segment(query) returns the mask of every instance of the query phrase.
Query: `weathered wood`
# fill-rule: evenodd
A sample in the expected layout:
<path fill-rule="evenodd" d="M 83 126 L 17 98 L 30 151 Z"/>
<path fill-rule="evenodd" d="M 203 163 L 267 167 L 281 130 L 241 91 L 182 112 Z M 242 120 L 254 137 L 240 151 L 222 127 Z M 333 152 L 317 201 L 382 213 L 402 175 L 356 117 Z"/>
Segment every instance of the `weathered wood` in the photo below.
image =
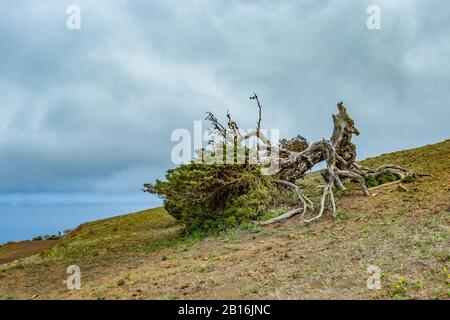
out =
<path fill-rule="evenodd" d="M 355 126 L 353 119 L 351 118 L 342 102 L 337 103 L 338 113 L 332 116 L 334 125 L 333 131 L 329 140 L 324 139 L 308 145 L 307 140 L 300 136 L 290 140 L 282 140 L 279 146 L 273 146 L 260 130 L 261 116 L 261 105 L 256 94 L 250 99 L 256 99 L 259 110 L 259 116 L 257 124 L 257 130 L 244 135 L 240 134 L 238 127 L 228 114 L 228 126 L 233 135 L 228 135 L 225 127 L 221 125 L 212 113 L 208 113 L 207 119 L 212 123 L 214 129 L 224 137 L 224 143 L 241 143 L 252 137 L 258 137 L 258 150 L 267 150 L 266 158 L 259 163 L 263 167 L 275 162 L 279 164 L 279 170 L 276 174 L 277 182 L 290 188 L 298 197 L 303 207 L 290 210 L 284 214 L 259 224 L 264 225 L 283 221 L 301 213 L 302 221 L 306 223 L 317 220 L 324 214 L 328 199 L 333 217 L 336 217 L 336 207 L 333 192 L 333 188 L 345 189 L 343 181 L 356 181 L 361 187 L 364 195 L 370 195 L 365 180 L 370 177 L 375 178 L 384 173 L 391 172 L 401 179 L 414 173 L 409 170 L 393 164 L 384 165 L 376 169 L 371 169 L 356 163 L 356 146 L 351 142 L 353 135 L 359 135 L 359 131 Z M 327 184 L 324 186 L 319 209 L 317 214 L 311 218 L 304 218 L 309 208 L 313 212 L 313 204 L 295 183 L 299 179 L 304 178 L 306 172 L 320 162 L 326 162 L 326 168 L 321 172 Z"/>

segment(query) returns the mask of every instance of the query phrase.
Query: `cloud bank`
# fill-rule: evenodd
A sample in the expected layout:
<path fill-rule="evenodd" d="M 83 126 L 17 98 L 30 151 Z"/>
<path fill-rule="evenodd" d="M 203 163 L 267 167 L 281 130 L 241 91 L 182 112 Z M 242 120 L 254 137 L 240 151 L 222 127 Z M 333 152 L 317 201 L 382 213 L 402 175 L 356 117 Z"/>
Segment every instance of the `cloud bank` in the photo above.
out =
<path fill-rule="evenodd" d="M 299 133 L 312 140 L 330 137 L 332 126 L 331 116 L 338 101 L 344 101 L 362 134 L 356 140 L 360 158 L 447 139 L 450 109 L 450 4 L 446 1 L 201 1 L 55 1 L 6 1 L 0 15 L 0 192 L 123 192 L 138 191 L 142 183 L 162 177 L 166 168 L 172 167 L 170 133 L 177 128 L 193 129 L 193 121 L 202 119 L 206 109 L 224 117 L 227 107 L 242 127 L 254 127 L 257 109 L 247 98 L 256 90 L 263 104 L 263 127 L 280 128 L 282 137 L 290 137 Z M 381 30 L 371 31 L 366 28 L 366 9 L 372 3 L 381 7 Z M 72 3 L 81 7 L 81 30 L 68 30 L 66 9 Z"/>

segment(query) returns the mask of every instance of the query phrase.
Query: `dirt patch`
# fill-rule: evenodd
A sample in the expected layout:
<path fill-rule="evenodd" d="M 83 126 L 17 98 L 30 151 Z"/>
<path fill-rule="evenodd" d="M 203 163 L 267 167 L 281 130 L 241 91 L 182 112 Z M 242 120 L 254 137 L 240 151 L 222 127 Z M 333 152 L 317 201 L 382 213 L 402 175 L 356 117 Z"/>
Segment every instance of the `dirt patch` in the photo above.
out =
<path fill-rule="evenodd" d="M 24 241 L 8 244 L 0 247 L 0 265 L 14 261 L 23 258 L 28 257 L 41 252 L 52 247 L 56 244 L 58 240 L 33 241 L 26 240 L 28 241 Z"/>

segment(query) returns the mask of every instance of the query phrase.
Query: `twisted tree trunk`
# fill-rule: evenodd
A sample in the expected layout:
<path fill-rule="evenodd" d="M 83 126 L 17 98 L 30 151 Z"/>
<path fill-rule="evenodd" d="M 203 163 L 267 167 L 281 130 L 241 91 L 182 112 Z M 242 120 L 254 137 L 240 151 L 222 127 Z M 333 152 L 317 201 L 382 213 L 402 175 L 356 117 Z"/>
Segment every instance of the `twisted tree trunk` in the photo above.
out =
<path fill-rule="evenodd" d="M 214 130 L 223 136 L 225 143 L 239 144 L 252 137 L 257 137 L 259 141 L 258 150 L 262 149 L 267 151 L 266 157 L 261 158 L 261 165 L 266 166 L 274 162 L 279 163 L 279 170 L 276 174 L 276 179 L 279 184 L 287 187 L 296 194 L 299 199 L 301 206 L 275 218 L 261 223 L 263 225 L 279 222 L 300 214 L 304 223 L 315 221 L 323 215 L 328 201 L 332 212 L 332 216 L 336 218 L 336 206 L 333 193 L 334 188 L 345 190 L 344 182 L 355 181 L 360 185 L 365 196 L 369 194 L 365 179 L 371 177 L 375 178 L 384 173 L 391 172 L 401 180 L 408 175 L 414 175 L 413 171 L 394 165 L 388 164 L 375 169 L 364 167 L 356 162 L 356 147 L 351 140 L 353 135 L 359 135 L 359 132 L 342 102 L 337 104 L 338 113 L 333 115 L 334 129 L 329 140 L 321 140 L 308 145 L 305 139 L 299 136 L 290 141 L 282 140 L 280 146 L 273 146 L 260 130 L 261 116 L 261 105 L 256 94 L 250 99 L 256 99 L 259 111 L 258 129 L 242 136 L 237 125 L 228 113 L 228 130 L 218 122 L 212 113 L 208 113 L 207 120 L 211 121 Z M 323 190 L 318 213 L 312 217 L 305 218 L 308 209 L 314 211 L 313 204 L 295 183 L 299 179 L 305 178 L 305 173 L 315 165 L 325 161 L 327 166 L 321 173 L 326 182 Z"/>

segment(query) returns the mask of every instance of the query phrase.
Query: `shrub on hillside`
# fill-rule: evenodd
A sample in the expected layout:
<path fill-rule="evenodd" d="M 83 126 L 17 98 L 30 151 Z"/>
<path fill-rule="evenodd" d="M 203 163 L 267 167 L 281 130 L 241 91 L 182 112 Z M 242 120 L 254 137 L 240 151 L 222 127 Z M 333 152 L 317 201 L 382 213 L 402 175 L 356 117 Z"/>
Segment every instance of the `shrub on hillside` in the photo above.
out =
<path fill-rule="evenodd" d="M 410 183 L 416 180 L 416 177 L 413 175 L 408 175 L 402 179 L 402 182 L 406 183 Z"/>
<path fill-rule="evenodd" d="M 236 165 L 216 164 L 201 164 L 191 163 L 167 171 L 165 182 L 157 180 L 155 184 L 145 184 L 145 191 L 158 195 L 163 199 L 166 210 L 174 217 L 185 223 L 188 231 L 201 229 L 203 230 L 234 225 L 260 217 L 267 209 L 273 198 L 276 189 L 272 177 L 261 174 L 258 166 L 249 164 Z"/>
<path fill-rule="evenodd" d="M 376 177 L 370 177 L 366 178 L 366 183 L 368 187 L 372 187 L 376 186 L 395 181 L 399 179 L 398 176 L 390 172 L 387 172 L 380 175 Z"/>
<path fill-rule="evenodd" d="M 387 172 L 378 176 L 377 179 L 379 183 L 379 184 L 383 184 L 395 181 L 399 179 L 398 176 L 391 172 Z"/>
<path fill-rule="evenodd" d="M 372 187 L 379 185 L 379 184 L 378 180 L 374 177 L 369 177 L 367 178 L 366 179 L 366 184 L 369 188 Z"/>

